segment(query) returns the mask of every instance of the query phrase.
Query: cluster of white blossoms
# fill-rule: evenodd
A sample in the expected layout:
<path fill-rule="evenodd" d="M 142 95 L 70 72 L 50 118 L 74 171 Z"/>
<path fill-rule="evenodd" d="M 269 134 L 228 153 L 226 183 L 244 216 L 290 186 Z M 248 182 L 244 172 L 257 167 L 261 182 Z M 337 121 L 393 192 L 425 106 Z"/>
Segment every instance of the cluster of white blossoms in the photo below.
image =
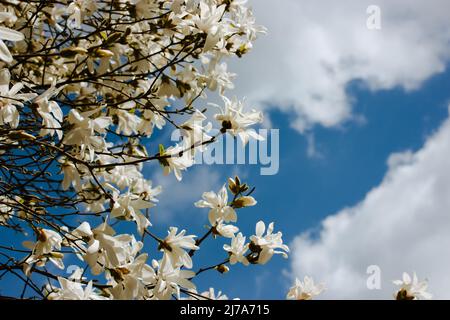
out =
<path fill-rule="evenodd" d="M 102 0 L 65 0 L 54 2 L 7 0 L 0 3 L 0 166 L 8 171 L 10 179 L 0 180 L 0 227 L 9 228 L 22 233 L 26 240 L 9 260 L 0 262 L 0 270 L 22 269 L 28 279 L 25 287 L 44 299 L 225 299 L 225 295 L 212 289 L 198 292 L 193 280 L 198 274 L 207 270 L 228 271 L 233 263 L 265 264 L 277 253 L 287 258 L 288 247 L 283 242 L 281 232 L 273 233 L 273 222 L 266 227 L 262 220 L 256 224 L 256 232 L 246 240 L 237 226 L 237 211 L 256 204 L 249 187 L 237 178 L 229 180 L 218 193 L 206 192 L 196 206 L 209 209 L 209 230 L 200 238 L 176 227 L 170 227 L 165 237 L 156 235 L 150 214 L 157 211 L 158 196 L 163 190 L 143 175 L 144 162 L 158 162 L 165 175 L 173 174 L 177 180 L 182 181 L 184 171 L 193 166 L 196 153 L 205 151 L 222 133 L 239 137 L 245 145 L 251 139 L 262 139 L 252 127 L 262 122 L 262 112 L 246 110 L 244 101 L 226 96 L 227 90 L 234 88 L 233 81 L 236 75 L 228 70 L 226 60 L 234 56 L 240 58 L 252 49 L 252 42 L 266 29 L 257 25 L 246 0 Z M 231 243 L 218 250 L 224 256 L 217 265 L 200 269 L 195 263 L 194 256 L 206 238 L 227 237 Z M 156 131 L 179 130 L 182 139 L 171 146 L 153 142 Z M 78 258 L 79 266 L 69 278 L 62 272 L 49 272 L 49 264 L 63 270 L 71 257 Z M 223 105 L 213 105 L 205 101 L 209 92 L 217 92 L 222 98 Z M 48 283 L 42 291 L 33 282 L 34 277 L 44 277 Z M 147 242 L 153 243 L 157 254 L 151 257 L 147 252 Z"/>

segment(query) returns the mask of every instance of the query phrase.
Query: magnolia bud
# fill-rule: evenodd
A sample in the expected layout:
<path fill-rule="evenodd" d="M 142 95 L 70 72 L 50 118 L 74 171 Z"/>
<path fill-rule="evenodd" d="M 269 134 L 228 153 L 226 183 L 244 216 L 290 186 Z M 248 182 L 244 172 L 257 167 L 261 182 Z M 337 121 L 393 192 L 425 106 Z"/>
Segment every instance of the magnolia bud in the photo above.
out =
<path fill-rule="evenodd" d="M 220 265 L 215 268 L 218 272 L 219 272 L 223 274 L 223 273 L 227 273 L 229 271 L 229 267 L 223 264 Z"/>
<path fill-rule="evenodd" d="M 239 208 L 254 206 L 257 202 L 253 197 L 249 196 L 244 196 L 237 199 L 233 202 L 233 206 L 238 209 Z"/>

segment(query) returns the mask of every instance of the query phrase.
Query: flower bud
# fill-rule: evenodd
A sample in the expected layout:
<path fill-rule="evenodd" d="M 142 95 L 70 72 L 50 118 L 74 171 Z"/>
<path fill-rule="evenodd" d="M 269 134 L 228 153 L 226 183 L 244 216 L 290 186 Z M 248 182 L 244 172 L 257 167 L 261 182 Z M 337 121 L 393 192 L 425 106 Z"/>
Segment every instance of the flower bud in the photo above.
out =
<path fill-rule="evenodd" d="M 215 268 L 218 272 L 219 272 L 223 274 L 223 273 L 227 273 L 229 271 L 229 267 L 223 264 L 220 265 Z"/>
<path fill-rule="evenodd" d="M 237 209 L 245 207 L 254 206 L 257 202 L 253 197 L 249 196 L 244 196 L 235 200 L 233 203 L 234 208 L 238 208 Z"/>

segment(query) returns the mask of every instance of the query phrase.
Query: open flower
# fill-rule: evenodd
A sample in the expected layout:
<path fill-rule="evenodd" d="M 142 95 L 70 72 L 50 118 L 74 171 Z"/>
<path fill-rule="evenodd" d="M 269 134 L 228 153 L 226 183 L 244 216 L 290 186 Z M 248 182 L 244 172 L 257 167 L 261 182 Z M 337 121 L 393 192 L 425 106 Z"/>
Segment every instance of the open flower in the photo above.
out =
<path fill-rule="evenodd" d="M 170 299 L 172 295 L 176 295 L 179 300 L 180 296 L 180 288 L 191 290 L 195 290 L 196 288 L 194 284 L 189 280 L 195 276 L 195 272 L 190 271 L 186 270 L 181 270 L 180 267 L 174 267 L 169 259 L 164 257 L 160 262 L 153 260 L 153 268 L 157 270 L 156 283 L 152 291 L 154 299 L 165 300 Z"/>
<path fill-rule="evenodd" d="M 108 298 L 101 296 L 94 290 L 93 286 L 93 282 L 91 281 L 86 285 L 81 284 L 80 282 L 72 281 L 62 277 L 57 277 L 60 287 L 56 288 L 50 285 L 47 285 L 47 290 L 49 293 L 46 299 L 53 300 L 104 300 Z"/>
<path fill-rule="evenodd" d="M 138 232 L 142 235 L 147 227 L 151 225 L 150 221 L 147 218 L 140 210 L 150 208 L 154 206 L 154 204 L 148 201 L 143 200 L 140 196 L 130 193 L 120 195 L 116 193 L 114 195 L 114 203 L 111 212 L 112 217 L 124 219 L 130 221 L 135 221 L 137 225 Z"/>
<path fill-rule="evenodd" d="M 39 266 L 44 266 L 48 259 L 59 268 L 62 269 L 64 268 L 64 264 L 62 260 L 64 256 L 61 252 L 57 252 L 61 250 L 62 238 L 60 234 L 52 230 L 46 229 L 38 229 L 37 239 L 38 238 L 36 242 L 26 241 L 23 242 L 24 247 L 32 250 L 32 254 L 25 260 L 24 267 L 24 271 L 27 275 L 30 272 L 32 265 L 36 263 Z"/>
<path fill-rule="evenodd" d="M 197 237 L 193 235 L 185 236 L 186 230 L 182 230 L 181 232 L 177 234 L 178 228 L 174 227 L 170 227 L 168 236 L 161 242 L 159 248 L 164 251 L 164 253 L 170 261 L 174 266 L 182 265 L 188 268 L 192 268 L 192 260 L 189 254 L 183 249 L 194 250 L 198 250 L 199 248 L 195 243 L 194 237 Z"/>
<path fill-rule="evenodd" d="M 287 295 L 287 299 L 292 300 L 310 300 L 319 295 L 325 290 L 324 284 L 314 284 L 314 280 L 311 277 L 305 276 L 303 282 L 296 278 L 295 281 L 295 286 L 291 287 Z"/>
<path fill-rule="evenodd" d="M 227 238 L 231 238 L 233 237 L 235 233 L 239 231 L 239 228 L 233 225 L 224 223 L 219 219 L 215 227 L 214 226 L 214 231 L 213 231 L 215 235 L 219 235 Z"/>
<path fill-rule="evenodd" d="M 8 220 L 13 216 L 14 212 L 13 207 L 12 208 L 9 204 L 11 201 L 6 197 L 2 195 L 1 197 L 0 195 L 0 226 L 3 225 L 5 225 L 7 221 Z"/>
<path fill-rule="evenodd" d="M 216 45 L 220 38 L 220 34 L 221 28 L 220 21 L 225 10 L 226 6 L 222 5 L 218 7 L 214 3 L 208 4 L 202 1 L 200 4 L 200 14 L 194 17 L 193 21 L 196 27 L 201 31 L 207 34 L 203 50 L 206 52 L 212 49 Z"/>
<path fill-rule="evenodd" d="M 4 42 L 3 40 L 14 41 L 14 42 L 18 41 L 22 41 L 24 39 L 24 35 L 20 32 L 1 26 L 0 27 L 0 60 L 10 63 L 14 60 L 8 48 Z"/>
<path fill-rule="evenodd" d="M 49 134 L 52 136 L 56 133 L 59 139 L 62 139 L 62 134 L 61 123 L 63 120 L 63 114 L 59 105 L 56 101 L 49 101 L 50 98 L 58 94 L 62 87 L 56 88 L 55 84 L 52 84 L 52 86 L 40 95 L 34 99 L 34 103 L 38 106 L 37 109 L 43 120 L 42 123 L 43 128 L 41 129 L 40 134 L 42 136 Z"/>
<path fill-rule="evenodd" d="M 119 235 L 115 236 L 115 231 L 105 222 L 100 225 L 95 229 L 91 229 L 89 222 L 83 222 L 80 226 L 65 236 L 70 240 L 70 244 L 75 251 L 79 253 L 80 258 L 87 262 L 91 268 L 91 272 L 95 275 L 99 274 L 107 268 L 114 268 L 126 263 L 133 251 L 132 246 L 134 237 L 126 234 Z"/>
<path fill-rule="evenodd" d="M 97 133 L 104 134 L 112 121 L 111 117 L 98 116 L 92 119 L 90 117 L 100 111 L 101 107 L 97 109 L 80 113 L 80 112 L 75 109 L 70 110 L 68 117 L 68 121 L 72 126 L 71 130 L 66 133 L 63 143 L 67 145 L 75 145 L 80 147 L 80 153 L 83 155 L 86 149 L 89 151 L 90 159 L 93 159 L 96 150 L 104 150 L 106 144 L 104 138 L 95 134 Z"/>
<path fill-rule="evenodd" d="M 432 298 L 432 294 L 426 291 L 428 286 L 427 281 L 419 281 L 415 272 L 412 278 L 408 273 L 404 272 L 401 280 L 396 280 L 392 282 L 396 285 L 401 287 L 400 288 L 395 295 L 396 300 L 428 300 Z"/>
<path fill-rule="evenodd" d="M 203 199 L 196 202 L 194 206 L 201 208 L 211 208 L 208 215 L 209 221 L 212 226 L 215 226 L 219 219 L 223 222 L 237 222 L 237 215 L 235 211 L 232 207 L 228 205 L 228 196 L 227 191 L 225 185 L 223 185 L 218 194 L 212 191 L 203 193 L 202 197 Z"/>
<path fill-rule="evenodd" d="M 265 264 L 271 259 L 274 254 L 281 254 L 285 258 L 287 258 L 287 252 L 289 252 L 289 249 L 287 245 L 283 244 L 282 236 L 282 232 L 273 233 L 274 226 L 273 222 L 268 225 L 266 236 L 264 234 L 266 227 L 263 221 L 259 221 L 256 226 L 256 234 L 250 237 L 251 241 L 249 247 L 252 252 L 251 262 L 259 264 Z M 281 251 L 275 249 L 281 249 Z"/>
<path fill-rule="evenodd" d="M 188 299 L 186 300 L 229 300 L 229 299 L 226 295 L 221 292 L 223 291 L 219 291 L 216 293 L 215 289 L 211 287 L 208 290 L 198 294 L 196 290 L 189 290 L 190 294 L 188 294 Z"/>
<path fill-rule="evenodd" d="M 23 84 L 19 82 L 15 84 L 10 88 L 10 79 L 11 75 L 8 69 L 2 69 L 0 72 L 0 125 L 9 124 L 12 128 L 16 128 L 18 126 L 20 118 L 17 106 L 23 107 L 23 103 L 20 101 L 27 101 L 31 99 L 37 95 L 32 93 L 24 94 L 20 94 L 19 91 L 23 88 Z M 0 48 L 2 43 L 0 42 Z"/>
<path fill-rule="evenodd" d="M 221 109 L 221 113 L 215 115 L 215 119 L 221 123 L 223 133 L 227 132 L 234 136 L 239 136 L 239 137 L 245 146 L 251 137 L 258 140 L 264 140 L 264 138 L 258 134 L 257 134 L 255 130 L 249 127 L 263 121 L 262 113 L 254 110 L 247 112 L 243 112 L 244 105 L 242 101 L 238 101 L 236 97 L 231 100 L 224 96 L 222 96 L 225 106 L 222 108 L 216 105 L 214 105 Z"/>
<path fill-rule="evenodd" d="M 107 276 L 109 279 L 109 284 L 113 285 L 111 292 L 114 298 L 114 299 L 125 300 L 132 300 L 141 297 L 147 296 L 148 292 L 145 286 L 153 285 L 156 278 L 156 274 L 153 268 L 145 263 L 148 256 L 147 254 L 141 254 L 136 259 L 132 259 L 132 261 L 108 271 Z"/>
<path fill-rule="evenodd" d="M 161 150 L 160 155 L 165 157 L 159 160 L 162 165 L 164 170 L 164 175 L 169 175 L 171 171 L 173 171 L 177 180 L 180 181 L 182 180 L 182 174 L 181 172 L 192 166 L 194 163 L 193 153 L 189 151 L 190 145 L 187 145 L 184 143 L 170 147 L 165 150 Z"/>
<path fill-rule="evenodd" d="M 223 246 L 224 250 L 228 252 L 230 256 L 229 258 L 230 262 L 232 265 L 237 263 L 238 262 L 243 263 L 243 264 L 248 266 L 249 262 L 246 256 L 249 246 L 249 244 L 246 244 L 246 237 L 243 236 L 242 233 L 238 233 L 237 236 L 233 236 L 231 241 L 231 245 L 226 244 Z"/>

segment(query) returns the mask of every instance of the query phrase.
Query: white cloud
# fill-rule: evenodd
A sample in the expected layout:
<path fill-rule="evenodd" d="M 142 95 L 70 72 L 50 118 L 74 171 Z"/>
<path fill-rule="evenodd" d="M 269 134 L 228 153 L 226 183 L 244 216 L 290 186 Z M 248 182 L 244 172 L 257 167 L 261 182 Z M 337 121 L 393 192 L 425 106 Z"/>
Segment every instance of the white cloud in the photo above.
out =
<path fill-rule="evenodd" d="M 436 298 L 450 298 L 450 252 L 450 119 L 447 119 L 438 132 L 431 136 L 419 151 L 394 154 L 388 159 L 389 169 L 382 183 L 367 194 L 365 198 L 356 206 L 345 209 L 323 220 L 318 237 L 305 233 L 297 237 L 292 244 L 292 274 L 298 276 L 311 275 L 318 281 L 324 281 L 328 288 L 324 298 L 391 298 L 394 290 L 391 280 L 400 278 L 403 271 L 411 272 L 416 271 L 420 277 L 429 279 L 430 290 Z M 369 291 L 366 287 L 366 268 L 370 265 L 377 265 L 381 268 L 382 290 Z"/>
<path fill-rule="evenodd" d="M 372 90 L 389 89 L 400 86 L 407 90 L 417 89 L 429 77 L 444 70 L 450 57 L 450 24 L 447 19 L 450 6 L 449 0 L 380 0 L 375 3 L 381 8 L 382 27 L 381 31 L 369 30 L 366 25 L 367 15 L 366 10 L 374 1 L 368 0 L 326 1 L 321 0 L 257 0 L 251 2 L 258 22 L 268 27 L 269 33 L 258 40 L 252 53 L 241 60 L 232 63 L 232 70 L 239 74 L 236 81 L 237 95 L 247 96 L 249 100 L 263 108 L 269 105 L 297 115 L 292 124 L 300 132 L 315 124 L 332 127 L 353 118 L 351 107 L 353 100 L 346 91 L 347 85 L 354 80 L 361 80 Z"/>
<path fill-rule="evenodd" d="M 220 174 L 211 167 L 198 165 L 193 167 L 183 174 L 183 179 L 181 182 L 177 181 L 173 175 L 167 177 L 163 175 L 162 170 L 159 170 L 152 178 L 155 185 L 161 185 L 163 189 L 156 207 L 152 210 L 153 214 L 151 221 L 159 223 L 170 223 L 179 215 L 185 215 L 187 210 L 190 208 L 195 210 L 194 206 L 194 202 L 200 200 L 204 191 L 217 190 L 221 187 Z M 199 215 L 203 214 L 204 210 L 198 210 Z"/>

